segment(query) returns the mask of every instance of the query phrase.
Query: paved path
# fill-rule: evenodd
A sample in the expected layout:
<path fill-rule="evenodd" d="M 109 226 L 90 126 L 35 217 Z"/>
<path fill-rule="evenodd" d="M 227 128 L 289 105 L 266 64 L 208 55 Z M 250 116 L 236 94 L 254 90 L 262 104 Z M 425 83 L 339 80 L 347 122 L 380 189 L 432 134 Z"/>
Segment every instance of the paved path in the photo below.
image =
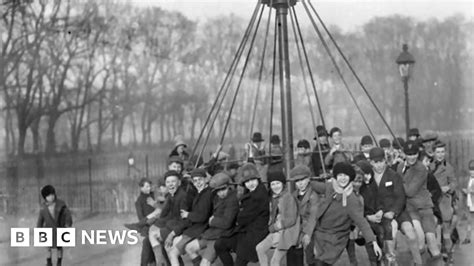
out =
<path fill-rule="evenodd" d="M 128 266 L 139 265 L 140 245 L 126 245 L 78 245 L 74 248 L 66 248 L 64 254 L 64 261 L 63 265 L 121 265 Z M 10 247 L 9 238 L 9 233 L 11 225 L 5 220 L 0 220 L 0 265 L 19 265 L 32 266 L 45 265 L 45 249 L 36 247 L 20 248 L 14 248 Z M 101 215 L 76 222 L 75 226 L 79 229 L 113 229 L 120 230 L 124 229 L 122 224 L 133 221 L 136 217 L 132 215 L 127 215 L 112 217 Z M 455 265 L 466 266 L 470 266 L 474 265 L 474 238 L 472 244 L 458 246 L 455 253 Z M 399 236 L 398 254 L 399 264 L 404 266 L 412 265 L 411 257 L 404 243 L 403 238 Z M 356 246 L 356 249 L 359 265 L 367 265 L 367 256 L 364 248 Z M 28 225 L 34 224 L 34 218 L 14 221 L 17 227 L 28 227 Z M 336 265 L 348 265 L 347 256 L 345 252 Z M 462 230 L 460 233 L 462 240 L 465 234 Z M 218 263 L 215 265 L 222 265 Z"/>

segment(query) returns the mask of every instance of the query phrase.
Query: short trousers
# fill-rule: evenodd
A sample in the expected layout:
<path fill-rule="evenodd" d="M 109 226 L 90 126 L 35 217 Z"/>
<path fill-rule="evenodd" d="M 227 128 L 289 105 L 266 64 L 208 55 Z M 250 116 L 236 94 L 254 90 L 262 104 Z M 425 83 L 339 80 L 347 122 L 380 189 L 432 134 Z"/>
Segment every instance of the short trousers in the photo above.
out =
<path fill-rule="evenodd" d="M 435 217 L 433 213 L 433 209 L 431 208 L 426 208 L 424 209 L 420 209 L 413 211 L 409 211 L 409 214 L 412 220 L 416 220 L 420 221 L 421 224 L 425 233 L 435 233 L 436 229 L 436 226 Z"/>

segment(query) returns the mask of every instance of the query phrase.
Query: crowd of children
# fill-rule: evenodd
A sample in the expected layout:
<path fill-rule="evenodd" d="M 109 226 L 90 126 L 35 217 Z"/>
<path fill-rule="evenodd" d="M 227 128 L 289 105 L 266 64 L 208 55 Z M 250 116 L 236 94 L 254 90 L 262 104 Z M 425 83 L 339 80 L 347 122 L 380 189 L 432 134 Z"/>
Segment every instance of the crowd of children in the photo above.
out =
<path fill-rule="evenodd" d="M 251 138 L 241 162 L 228 161 L 219 149 L 208 163 L 198 162 L 189 156 L 184 142 L 178 142 L 168 159 L 168 170 L 155 183 L 145 177 L 139 182 L 140 194 L 136 202 L 138 222 L 125 225 L 131 229 L 137 229 L 143 237 L 141 259 L 141 265 L 183 265 L 182 255 L 187 255 L 194 265 L 210 265 L 220 260 L 223 265 L 246 265 L 251 262 L 258 262 L 262 265 L 280 265 L 285 257 L 287 265 L 331 265 L 337 262 L 346 249 L 351 265 L 357 265 L 354 243 L 365 246 L 371 265 L 381 265 L 383 261 L 393 266 L 397 262 L 396 235 L 399 230 L 405 237 L 415 265 L 423 265 L 425 252 L 429 253 L 429 264 L 434 265 L 453 264 L 453 249 L 459 238 L 456 228 L 460 220 L 468 220 L 467 235 L 462 244 L 470 244 L 474 209 L 474 159 L 469 162 L 469 177 L 456 176 L 454 169 L 446 159 L 446 145 L 433 133 L 429 131 L 423 139 L 417 129 L 412 129 L 406 141 L 401 138 L 381 139 L 377 144 L 371 136 L 362 136 L 359 151 L 351 151 L 343 141 L 341 128 L 334 127 L 328 133 L 324 127 L 318 125 L 313 148 L 308 140 L 300 140 L 297 145 L 294 166 L 289 173 L 285 174 L 283 152 L 278 135 L 272 136 L 269 151 L 265 150 L 262 135 L 257 132 Z M 38 219 L 38 227 L 60 227 L 71 226 L 71 216 L 64 203 L 55 197 L 54 187 L 46 186 L 41 191 L 46 203 Z M 58 265 L 61 265 L 61 249 L 58 249 Z M 51 266 L 51 248 L 47 262 Z"/>

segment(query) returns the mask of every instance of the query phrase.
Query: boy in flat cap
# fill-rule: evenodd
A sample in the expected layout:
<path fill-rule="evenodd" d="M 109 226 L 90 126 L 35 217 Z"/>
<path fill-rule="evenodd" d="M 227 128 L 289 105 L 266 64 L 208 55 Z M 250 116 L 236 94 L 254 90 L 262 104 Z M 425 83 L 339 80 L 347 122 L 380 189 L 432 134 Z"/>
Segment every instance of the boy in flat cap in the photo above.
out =
<path fill-rule="evenodd" d="M 426 169 L 418 159 L 420 149 L 418 144 L 414 141 L 406 141 L 404 148 L 404 152 L 406 155 L 406 159 L 405 163 L 399 165 L 397 171 L 402 177 L 407 198 L 406 204 L 406 209 L 412 220 L 413 225 L 418 236 L 419 244 L 419 249 L 424 249 L 425 241 L 425 237 L 430 252 L 434 260 L 438 260 L 441 256 L 437 243 L 435 233 L 436 229 L 435 218 L 433 212 L 433 205 L 430 192 L 428 191 L 427 184 L 428 172 Z"/>
<path fill-rule="evenodd" d="M 293 168 L 290 173 L 290 181 L 295 183 L 295 190 L 292 195 L 297 199 L 299 213 L 301 221 L 301 225 L 299 235 L 299 243 L 297 246 L 290 248 L 287 254 L 287 265 L 291 265 L 300 266 L 304 265 L 304 258 L 306 258 L 306 263 L 310 266 L 315 265 L 315 260 L 313 251 L 314 245 L 312 238 L 316 222 L 316 213 L 319 201 L 319 197 L 317 193 L 311 189 L 310 183 L 311 171 L 306 165 L 300 165 Z"/>
<path fill-rule="evenodd" d="M 403 181 L 400 175 L 387 166 L 385 155 L 385 151 L 381 148 L 376 147 L 370 150 L 369 159 L 372 172 L 369 171 L 372 176 L 369 183 L 360 190 L 367 202 L 375 202 L 374 214 L 365 215 L 371 224 L 380 224 L 382 228 L 384 244 L 387 248 L 387 261 L 391 262 L 395 262 L 395 245 L 392 225 L 392 221 L 396 221 L 401 231 L 406 235 L 412 256 L 416 264 L 422 264 L 421 256 L 418 249 L 418 245 L 416 236 L 409 214 L 405 211 L 406 197 L 403 185 Z M 371 199 L 362 191 L 367 189 L 372 191 L 372 197 Z M 362 162 L 362 168 L 365 173 L 364 166 Z"/>

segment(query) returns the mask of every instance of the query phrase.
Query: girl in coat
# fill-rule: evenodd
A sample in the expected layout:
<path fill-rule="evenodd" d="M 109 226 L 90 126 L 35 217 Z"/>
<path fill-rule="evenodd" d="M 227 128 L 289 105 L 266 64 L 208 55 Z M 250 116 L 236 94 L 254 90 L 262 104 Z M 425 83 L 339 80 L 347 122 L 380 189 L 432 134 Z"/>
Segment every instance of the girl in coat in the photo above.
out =
<path fill-rule="evenodd" d="M 62 265 L 62 256 L 63 252 L 62 247 L 56 247 L 56 228 L 72 227 L 72 218 L 71 214 L 64 201 L 57 199 L 55 189 L 52 185 L 45 185 L 41 190 L 41 195 L 45 201 L 40 211 L 36 227 L 41 228 L 53 228 L 53 247 L 47 247 L 47 266 L 52 266 L 52 248 L 57 248 L 57 265 L 60 266 Z"/>
<path fill-rule="evenodd" d="M 255 165 L 251 163 L 246 163 L 240 168 L 239 173 L 241 177 L 242 183 L 245 187 L 244 193 L 240 199 L 240 208 L 238 212 L 234 229 L 228 235 L 224 235 L 216 241 L 214 246 L 217 254 L 225 266 L 240 265 L 246 265 L 250 262 L 255 262 L 259 260 L 256 251 L 256 245 L 262 241 L 268 234 L 269 206 L 268 192 L 264 184 L 261 183 L 259 173 Z M 235 251 L 236 255 L 235 264 L 231 255 L 231 251 Z"/>
<path fill-rule="evenodd" d="M 257 245 L 256 249 L 260 265 L 268 265 L 268 258 L 266 253 L 274 246 L 275 250 L 271 259 L 270 265 L 280 265 L 281 260 L 285 255 L 290 247 L 298 245 L 298 243 L 300 224 L 300 219 L 298 211 L 298 206 L 297 202 L 288 189 L 286 185 L 286 178 L 282 171 L 268 173 L 268 180 L 271 190 L 270 213 L 270 217 L 268 229 L 270 234 Z"/>
<path fill-rule="evenodd" d="M 325 183 L 317 182 L 312 182 L 312 187 L 316 192 L 325 194 L 325 198 L 318 207 L 316 218 L 317 223 L 314 235 L 314 241 L 315 245 L 314 250 L 316 261 L 316 265 L 332 265 L 338 260 L 348 243 L 351 226 L 352 222 L 359 228 L 367 242 L 372 245 L 375 253 L 380 257 L 382 252 L 370 227 L 363 215 L 363 207 L 353 193 L 352 181 L 354 180 L 356 174 L 354 169 L 349 163 L 341 162 L 334 165 L 333 172 L 333 177 L 330 182 Z"/>

